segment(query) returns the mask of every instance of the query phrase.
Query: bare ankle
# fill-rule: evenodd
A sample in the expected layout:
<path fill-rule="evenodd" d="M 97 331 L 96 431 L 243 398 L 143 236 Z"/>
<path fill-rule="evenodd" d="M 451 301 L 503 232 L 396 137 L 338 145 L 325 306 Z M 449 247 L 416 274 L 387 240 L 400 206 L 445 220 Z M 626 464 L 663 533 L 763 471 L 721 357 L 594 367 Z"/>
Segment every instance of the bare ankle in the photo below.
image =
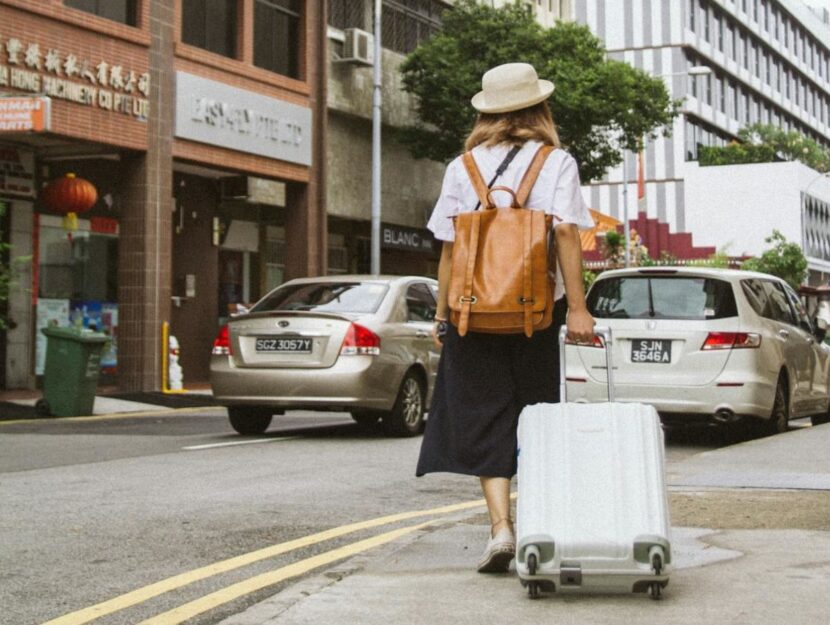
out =
<path fill-rule="evenodd" d="M 512 533 L 513 529 L 513 523 L 512 519 L 508 516 L 499 519 L 491 524 L 491 536 L 495 536 L 498 531 L 507 527 Z"/>

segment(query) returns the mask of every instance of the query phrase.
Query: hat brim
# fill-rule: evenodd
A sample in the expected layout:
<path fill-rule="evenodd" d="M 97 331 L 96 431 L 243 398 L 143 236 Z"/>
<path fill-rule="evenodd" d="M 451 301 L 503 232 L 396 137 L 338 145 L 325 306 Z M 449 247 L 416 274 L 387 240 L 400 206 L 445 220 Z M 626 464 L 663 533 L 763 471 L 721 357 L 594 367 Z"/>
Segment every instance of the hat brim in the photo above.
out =
<path fill-rule="evenodd" d="M 502 102 L 497 105 L 487 105 L 484 91 L 481 91 L 474 95 L 471 101 L 472 106 L 481 113 L 505 113 L 523 109 L 539 103 L 550 97 L 554 91 L 554 84 L 550 81 L 540 79 L 538 82 L 540 93 L 531 98 L 516 99 L 510 102 Z"/>

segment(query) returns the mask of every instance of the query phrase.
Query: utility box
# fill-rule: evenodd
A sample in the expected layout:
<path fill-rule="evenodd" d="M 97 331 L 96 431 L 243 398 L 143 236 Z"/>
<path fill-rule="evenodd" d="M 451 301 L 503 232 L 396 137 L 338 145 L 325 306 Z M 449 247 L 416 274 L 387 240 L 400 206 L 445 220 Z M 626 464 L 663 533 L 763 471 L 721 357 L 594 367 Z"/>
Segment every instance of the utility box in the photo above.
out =
<path fill-rule="evenodd" d="M 107 335 L 83 329 L 59 327 L 46 327 L 42 331 L 47 338 L 47 345 L 43 386 L 43 397 L 36 405 L 37 413 L 43 416 L 83 416 L 92 414 L 99 376 L 101 352 L 108 339 Z"/>

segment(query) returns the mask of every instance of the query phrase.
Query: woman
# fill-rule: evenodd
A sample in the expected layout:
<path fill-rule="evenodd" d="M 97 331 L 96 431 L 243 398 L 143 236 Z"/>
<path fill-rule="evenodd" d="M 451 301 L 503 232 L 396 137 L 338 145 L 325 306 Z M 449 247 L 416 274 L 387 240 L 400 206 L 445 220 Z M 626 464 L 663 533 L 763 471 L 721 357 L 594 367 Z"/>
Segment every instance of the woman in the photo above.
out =
<path fill-rule="evenodd" d="M 592 340 L 594 321 L 586 307 L 582 277 L 582 257 L 578 228 L 594 226 L 581 194 L 578 171 L 574 159 L 560 148 L 549 155 L 525 206 L 553 215 L 555 247 L 558 261 L 553 325 L 526 338 L 523 334 L 488 334 L 469 332 L 462 338 L 448 321 L 447 295 L 454 237 L 453 215 L 478 208 L 478 199 L 460 157 L 448 165 L 440 197 L 427 226 L 443 244 L 439 268 L 439 295 L 435 332 L 444 344 L 433 398 L 416 473 L 450 472 L 479 476 L 491 522 L 490 539 L 477 567 L 480 572 L 506 572 L 516 550 L 510 511 L 510 480 L 516 472 L 516 431 L 521 408 L 537 402 L 558 402 L 558 329 L 566 322 L 570 339 L 581 342 Z M 550 81 L 539 80 L 532 65 L 516 63 L 498 66 L 483 75 L 482 90 L 471 101 L 480 114 L 466 143 L 486 181 L 492 179 L 501 165 L 503 170 L 495 184 L 517 189 L 531 159 L 542 144 L 559 147 L 558 136 L 546 101 L 555 88 Z M 494 191 L 496 205 L 508 205 L 509 197 L 499 197 L 505 192 Z"/>

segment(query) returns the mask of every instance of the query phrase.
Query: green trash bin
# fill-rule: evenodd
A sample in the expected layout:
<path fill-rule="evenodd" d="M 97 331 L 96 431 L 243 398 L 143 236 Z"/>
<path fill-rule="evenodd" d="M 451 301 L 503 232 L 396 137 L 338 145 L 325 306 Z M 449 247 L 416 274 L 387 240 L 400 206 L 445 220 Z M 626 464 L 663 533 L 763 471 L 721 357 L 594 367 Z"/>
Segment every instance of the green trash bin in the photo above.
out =
<path fill-rule="evenodd" d="M 102 348 L 108 339 L 107 335 L 89 330 L 69 327 L 50 327 L 42 329 L 47 338 L 47 345 L 43 386 L 43 397 L 36 405 L 37 412 L 44 416 L 83 416 L 92 414 L 99 375 Z"/>

